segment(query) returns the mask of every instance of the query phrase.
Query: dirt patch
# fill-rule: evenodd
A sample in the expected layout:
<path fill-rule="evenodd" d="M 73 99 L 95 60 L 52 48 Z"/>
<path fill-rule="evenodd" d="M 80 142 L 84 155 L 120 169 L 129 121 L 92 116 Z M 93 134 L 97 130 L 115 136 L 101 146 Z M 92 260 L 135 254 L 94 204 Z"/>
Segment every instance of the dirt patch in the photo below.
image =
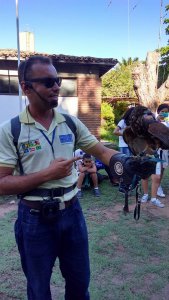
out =
<path fill-rule="evenodd" d="M 166 198 L 162 198 L 160 199 L 163 204 L 164 202 L 165 207 L 164 208 L 160 208 L 155 206 L 149 201 L 146 203 L 142 203 L 141 206 L 141 213 L 145 213 L 143 212 L 145 211 L 154 216 L 161 217 L 168 217 L 169 219 L 169 195 L 167 195 Z M 119 216 L 123 210 L 123 205 L 125 204 L 121 203 L 123 204 L 118 204 L 113 207 L 111 208 L 113 209 L 107 208 L 109 209 L 102 209 L 100 213 L 103 215 L 104 219 L 112 219 L 116 221 L 119 219 Z M 14 202 L 16 203 L 11 203 L 12 199 L 10 202 L 8 199 L 8 202 L 3 204 L 0 204 L 0 219 L 2 216 L 3 218 L 5 214 L 8 213 L 17 209 L 17 201 Z M 130 213 L 133 213 L 135 208 L 135 201 L 133 197 L 132 198 L 132 202 L 129 206 L 129 209 Z M 97 216 L 93 215 L 93 218 L 96 219 L 96 217 Z"/>
<path fill-rule="evenodd" d="M 145 212 L 147 212 L 151 215 L 159 217 L 165 217 L 169 218 L 169 195 L 167 195 L 166 198 L 161 198 L 160 200 L 165 206 L 164 208 L 160 208 L 155 206 L 149 201 L 146 203 L 141 203 L 141 214 Z M 120 213 L 124 211 L 123 210 L 124 203 L 120 204 L 118 204 L 113 207 L 112 209 L 108 208 L 109 209 L 104 209 L 101 213 L 108 219 L 118 220 L 119 218 Z M 134 214 L 135 204 L 136 206 L 134 198 L 132 196 L 132 202 L 129 206 L 129 212 Z"/>
<path fill-rule="evenodd" d="M 120 214 L 122 210 L 122 206 L 120 205 L 116 205 L 115 207 L 107 209 L 102 210 L 102 212 L 101 212 L 104 218 L 105 219 L 110 220 L 108 219 L 112 220 L 112 219 L 116 221 L 119 219 L 119 212 Z"/>
<path fill-rule="evenodd" d="M 8 213 L 17 209 L 17 202 L 13 203 L 8 202 L 4 204 L 1 204 L 0 207 L 0 218 L 4 217 L 6 213 Z"/>
<path fill-rule="evenodd" d="M 143 211 L 145 210 L 151 212 L 154 216 L 163 217 L 169 217 L 169 197 L 167 194 L 166 198 L 160 198 L 160 200 L 165 206 L 164 208 L 160 208 L 155 206 L 149 201 L 148 202 L 141 205 Z"/>

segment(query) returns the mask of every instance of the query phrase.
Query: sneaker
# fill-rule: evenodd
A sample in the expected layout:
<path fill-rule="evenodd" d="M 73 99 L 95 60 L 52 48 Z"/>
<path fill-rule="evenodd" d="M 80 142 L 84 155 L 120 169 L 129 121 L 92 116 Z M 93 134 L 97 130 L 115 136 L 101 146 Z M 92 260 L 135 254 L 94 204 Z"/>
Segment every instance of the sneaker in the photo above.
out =
<path fill-rule="evenodd" d="M 82 192 L 79 190 L 77 194 L 78 199 L 81 199 L 83 196 Z"/>
<path fill-rule="evenodd" d="M 164 203 L 163 205 L 160 200 L 156 198 L 152 198 L 151 201 L 151 203 L 158 207 L 163 208 L 164 207 Z"/>
<path fill-rule="evenodd" d="M 147 202 L 149 197 L 148 194 L 144 194 L 141 199 L 142 204 L 143 203 L 146 203 Z"/>
<path fill-rule="evenodd" d="M 165 195 L 161 186 L 160 185 L 157 191 L 157 196 L 164 198 L 165 198 L 166 195 Z"/>
<path fill-rule="evenodd" d="M 99 189 L 94 189 L 94 194 L 96 197 L 100 197 L 100 193 Z"/>

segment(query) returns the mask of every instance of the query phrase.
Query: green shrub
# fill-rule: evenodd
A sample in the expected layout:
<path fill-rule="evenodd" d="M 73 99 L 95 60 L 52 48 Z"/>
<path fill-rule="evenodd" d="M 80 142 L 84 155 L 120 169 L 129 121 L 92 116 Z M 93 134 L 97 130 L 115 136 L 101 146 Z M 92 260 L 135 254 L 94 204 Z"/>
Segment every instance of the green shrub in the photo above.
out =
<path fill-rule="evenodd" d="M 111 142 L 115 145 L 117 146 L 113 148 L 115 149 L 118 149 L 118 137 L 113 134 L 113 130 L 109 129 L 106 130 L 104 127 L 101 127 L 100 137 L 102 141 L 103 140 L 109 142 Z"/>
<path fill-rule="evenodd" d="M 104 101 L 101 105 L 101 115 L 102 123 L 102 127 L 106 129 L 111 129 L 113 130 L 115 126 L 114 120 L 115 120 L 114 110 L 112 106 L 109 104 L 105 102 Z"/>

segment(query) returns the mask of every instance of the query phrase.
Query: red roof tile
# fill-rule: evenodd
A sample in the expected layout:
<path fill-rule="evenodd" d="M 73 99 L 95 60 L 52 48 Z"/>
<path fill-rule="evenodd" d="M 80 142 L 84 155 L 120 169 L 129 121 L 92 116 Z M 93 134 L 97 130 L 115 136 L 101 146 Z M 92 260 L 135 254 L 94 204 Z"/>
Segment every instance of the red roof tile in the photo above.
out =
<path fill-rule="evenodd" d="M 20 54 L 20 58 L 23 59 L 27 58 L 33 55 L 43 55 L 48 56 L 55 60 L 59 62 L 74 63 L 81 63 L 101 64 L 111 65 L 113 68 L 118 62 L 118 60 L 113 58 L 99 58 L 87 56 L 76 56 L 60 54 L 51 54 L 35 52 L 21 51 Z M 17 50 L 13 49 L 0 49 L 0 59 L 9 59 L 14 58 L 12 59 L 17 59 Z"/>

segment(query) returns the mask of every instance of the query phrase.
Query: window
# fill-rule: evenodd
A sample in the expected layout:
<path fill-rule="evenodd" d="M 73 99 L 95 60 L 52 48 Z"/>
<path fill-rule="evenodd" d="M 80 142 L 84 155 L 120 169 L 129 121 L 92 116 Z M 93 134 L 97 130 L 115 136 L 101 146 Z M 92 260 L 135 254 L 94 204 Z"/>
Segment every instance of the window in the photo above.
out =
<path fill-rule="evenodd" d="M 0 94 L 7 94 L 16 95 L 19 93 L 18 90 L 18 80 L 17 71 L 5 70 L 0 70 Z M 62 83 L 60 91 L 60 96 L 63 97 L 76 97 L 77 95 L 77 79 L 75 78 L 63 78 L 62 81 Z"/>
<path fill-rule="evenodd" d="M 77 96 L 77 80 L 74 78 L 62 78 L 62 82 L 60 91 L 59 95 L 62 97 L 73 97 Z"/>
<path fill-rule="evenodd" d="M 17 75 L 6 74 L 2 74 L 2 71 L 0 74 L 0 94 L 18 94 L 18 79 Z M 6 73 L 9 71 L 4 71 L 4 73 Z"/>

